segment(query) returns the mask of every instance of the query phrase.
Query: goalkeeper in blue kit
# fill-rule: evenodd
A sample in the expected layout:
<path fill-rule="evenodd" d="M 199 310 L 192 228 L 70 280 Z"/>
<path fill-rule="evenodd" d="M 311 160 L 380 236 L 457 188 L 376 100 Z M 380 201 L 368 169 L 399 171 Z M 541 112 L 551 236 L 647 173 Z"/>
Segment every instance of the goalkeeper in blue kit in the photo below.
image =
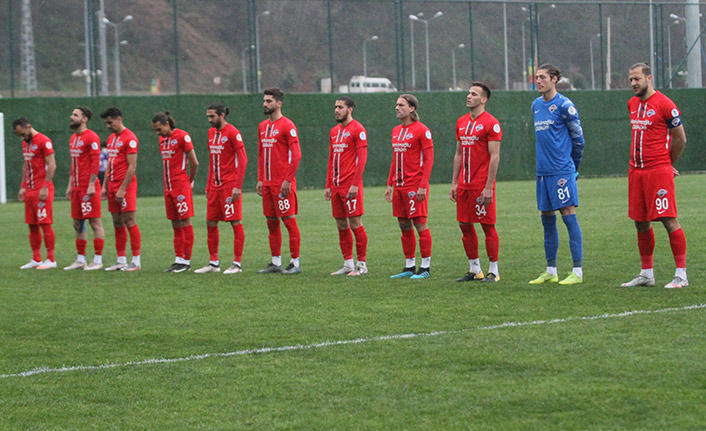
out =
<path fill-rule="evenodd" d="M 544 231 L 544 245 L 547 264 L 546 271 L 528 283 L 532 284 L 557 283 L 567 285 L 579 284 L 583 282 L 582 261 L 582 234 L 576 215 L 576 208 L 579 204 L 577 188 L 578 167 L 583 154 L 584 144 L 583 132 L 576 108 L 571 100 L 556 91 L 556 85 L 561 77 L 561 72 L 556 66 L 545 64 L 538 68 L 535 78 L 536 86 L 540 95 L 532 104 L 536 142 L 536 185 L 537 205 L 541 213 L 541 219 Z M 574 267 L 565 279 L 559 281 L 557 269 L 557 256 L 559 241 L 555 213 L 558 209 L 568 230 L 570 247 Z"/>

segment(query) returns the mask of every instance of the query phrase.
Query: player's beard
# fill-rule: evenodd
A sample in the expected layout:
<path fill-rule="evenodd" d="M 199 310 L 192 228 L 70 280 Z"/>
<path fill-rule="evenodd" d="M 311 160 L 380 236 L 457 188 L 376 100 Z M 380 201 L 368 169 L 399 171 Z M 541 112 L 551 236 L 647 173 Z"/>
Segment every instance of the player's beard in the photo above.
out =
<path fill-rule="evenodd" d="M 220 130 L 222 125 L 220 118 L 211 123 L 211 126 L 215 128 Z"/>
<path fill-rule="evenodd" d="M 268 116 L 275 112 L 275 109 L 273 108 L 268 108 L 266 106 L 263 110 L 264 115 L 268 115 Z"/>
<path fill-rule="evenodd" d="M 639 97 L 637 98 L 642 98 L 647 92 L 647 86 L 643 87 L 642 87 L 636 92 L 634 92 L 635 96 Z"/>
<path fill-rule="evenodd" d="M 342 123 L 348 120 L 348 115 L 346 112 L 346 114 L 339 119 L 340 118 L 336 118 L 336 122 L 338 123 Z"/>
<path fill-rule="evenodd" d="M 81 123 L 71 122 L 70 122 L 69 126 L 72 130 L 76 130 L 80 127 Z"/>

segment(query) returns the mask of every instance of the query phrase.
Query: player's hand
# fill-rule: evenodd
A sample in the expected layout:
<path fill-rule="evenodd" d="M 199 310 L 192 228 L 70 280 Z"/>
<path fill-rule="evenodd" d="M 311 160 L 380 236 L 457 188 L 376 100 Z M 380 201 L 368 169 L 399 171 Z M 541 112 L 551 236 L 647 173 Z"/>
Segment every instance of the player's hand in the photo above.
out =
<path fill-rule="evenodd" d="M 579 177 L 579 174 L 577 170 L 575 173 L 575 180 L 577 181 Z"/>
<path fill-rule="evenodd" d="M 287 198 L 290 193 L 291 189 L 291 184 L 289 181 L 285 180 L 282 183 L 280 190 L 280 194 L 281 198 Z"/>
<path fill-rule="evenodd" d="M 121 188 L 116 191 L 115 198 L 116 203 L 121 206 L 125 198 L 126 191 Z"/>
<path fill-rule="evenodd" d="M 330 201 L 331 199 L 331 189 L 329 188 L 325 188 L 324 193 L 324 198 L 326 201 Z"/>
<path fill-rule="evenodd" d="M 416 194 L 416 198 L 418 202 L 422 202 L 426 200 L 426 196 L 427 192 L 426 188 L 420 187 L 417 192 Z"/>
<path fill-rule="evenodd" d="M 232 193 L 231 197 L 233 202 L 237 201 L 240 197 L 242 193 L 242 190 L 239 188 L 235 187 L 232 189 Z"/>
<path fill-rule="evenodd" d="M 256 184 L 256 193 L 260 196 L 262 196 L 263 185 L 262 181 L 258 181 Z"/>
<path fill-rule="evenodd" d="M 492 188 L 484 188 L 480 196 L 482 200 L 482 205 L 490 205 L 493 201 L 493 192 Z"/>
<path fill-rule="evenodd" d="M 679 171 L 677 169 L 673 167 L 673 171 L 674 177 L 676 177 L 680 175 Z"/>
<path fill-rule="evenodd" d="M 67 199 L 71 199 L 71 194 L 72 194 L 70 185 L 66 190 L 66 197 Z"/>
<path fill-rule="evenodd" d="M 39 199 L 40 201 L 44 201 L 48 198 L 49 194 L 48 187 L 44 186 L 40 189 L 39 194 Z"/>
<path fill-rule="evenodd" d="M 457 202 L 457 186 L 453 184 L 449 192 L 449 197 L 452 202 Z"/>
<path fill-rule="evenodd" d="M 93 183 L 91 184 L 89 184 L 87 189 L 86 193 L 91 199 L 95 194 L 95 184 Z M 70 191 L 68 190 L 67 189 L 67 194 L 70 195 Z"/>
<path fill-rule="evenodd" d="M 355 199 L 358 193 L 358 187 L 354 185 L 351 185 L 347 194 L 347 199 Z"/>
<path fill-rule="evenodd" d="M 26 190 L 25 188 L 20 188 L 18 192 L 18 200 L 20 201 L 24 201 L 24 198 Z"/>
<path fill-rule="evenodd" d="M 392 186 L 387 186 L 385 193 L 385 198 L 388 202 L 392 202 L 392 193 L 393 189 Z"/>
<path fill-rule="evenodd" d="M 100 194 L 101 200 L 107 200 L 108 193 L 107 190 L 107 186 L 101 190 L 101 196 Z"/>

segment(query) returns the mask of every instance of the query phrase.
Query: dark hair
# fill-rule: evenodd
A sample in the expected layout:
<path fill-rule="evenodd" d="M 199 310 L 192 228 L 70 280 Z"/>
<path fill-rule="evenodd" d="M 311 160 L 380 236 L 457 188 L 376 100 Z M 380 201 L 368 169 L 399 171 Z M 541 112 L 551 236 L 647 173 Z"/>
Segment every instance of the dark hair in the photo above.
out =
<path fill-rule="evenodd" d="M 482 88 L 484 94 L 483 95 L 489 100 L 491 96 L 491 91 L 489 87 L 483 82 L 479 81 L 473 81 L 471 85 L 472 87 L 475 86 Z"/>
<path fill-rule="evenodd" d="M 207 110 L 212 110 L 216 111 L 216 114 L 219 115 L 224 114 L 225 118 L 230 112 L 229 108 L 225 105 L 221 103 L 217 102 L 215 102 L 208 106 Z"/>
<path fill-rule="evenodd" d="M 411 114 L 410 118 L 411 117 L 413 121 L 419 121 L 419 116 L 417 112 L 418 106 L 419 106 L 419 102 L 417 98 L 413 95 L 409 94 L 403 94 L 398 97 L 405 99 L 410 106 L 415 108 L 415 109 Z"/>
<path fill-rule="evenodd" d="M 642 70 L 643 75 L 647 76 L 651 75 L 651 69 L 647 62 L 639 62 L 637 63 L 636 63 L 630 67 L 630 71 L 635 70 L 633 69 L 641 68 Z"/>
<path fill-rule="evenodd" d="M 284 98 L 284 94 L 281 89 L 277 88 L 269 88 L 264 90 L 263 94 L 272 96 L 275 100 L 281 102 Z"/>
<path fill-rule="evenodd" d="M 545 63 L 537 68 L 537 70 L 545 70 L 549 73 L 550 77 L 556 77 L 557 79 L 557 83 L 561 78 L 561 72 L 559 68 L 551 64 L 547 63 Z"/>
<path fill-rule="evenodd" d="M 114 107 L 110 107 L 101 113 L 100 116 L 103 120 L 109 117 L 112 118 L 120 118 L 122 117 L 122 113 L 118 108 Z"/>
<path fill-rule="evenodd" d="M 79 110 L 82 112 L 83 116 L 90 120 L 92 116 L 92 111 L 89 107 L 80 105 L 74 107 L 74 110 L 78 109 Z"/>
<path fill-rule="evenodd" d="M 337 101 L 341 101 L 349 108 L 353 108 L 355 107 L 355 103 L 352 98 L 351 98 L 348 96 L 341 96 L 336 99 Z"/>
<path fill-rule="evenodd" d="M 28 120 L 27 119 L 23 117 L 19 117 L 12 122 L 12 126 L 13 130 L 17 127 L 20 126 L 24 128 L 25 127 L 29 124 L 30 124 Z"/>
<path fill-rule="evenodd" d="M 152 120 L 152 124 L 153 123 L 167 124 L 168 123 L 171 129 L 175 129 L 176 127 L 176 123 L 174 119 L 167 110 L 166 112 L 159 112 L 155 114 Z"/>

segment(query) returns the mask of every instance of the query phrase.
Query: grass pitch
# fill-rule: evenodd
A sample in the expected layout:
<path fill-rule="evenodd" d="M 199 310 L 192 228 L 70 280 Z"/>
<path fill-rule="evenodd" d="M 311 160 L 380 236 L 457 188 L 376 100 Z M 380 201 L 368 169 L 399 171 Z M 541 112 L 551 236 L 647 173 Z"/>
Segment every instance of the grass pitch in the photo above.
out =
<path fill-rule="evenodd" d="M 328 274 L 342 265 L 335 224 L 321 190 L 299 190 L 302 274 L 297 276 L 261 275 L 254 273 L 269 261 L 266 225 L 255 193 L 244 194 L 245 251 L 242 274 L 163 274 L 172 261 L 172 232 L 159 197 L 138 200 L 138 223 L 143 235 L 142 270 L 138 273 L 18 271 L 31 258 L 21 203 L 0 206 L 3 257 L 0 262 L 0 429 L 185 429 L 343 429 L 467 429 L 471 430 L 702 429 L 706 419 L 705 309 L 684 307 L 703 304 L 705 217 L 702 207 L 703 175 L 686 175 L 676 179 L 681 222 L 687 237 L 690 287 L 675 291 L 659 288 L 672 279 L 674 266 L 665 229 L 656 224 L 655 270 L 658 288 L 618 288 L 640 270 L 635 230 L 627 215 L 627 178 L 581 179 L 579 218 L 584 237 L 584 284 L 577 286 L 530 286 L 526 282 L 544 270 L 543 236 L 532 182 L 504 182 L 497 185 L 501 282 L 494 285 L 453 281 L 468 269 L 446 184 L 431 187 L 429 224 L 434 239 L 431 280 L 389 280 L 404 265 L 397 224 L 380 188 L 367 188 L 364 221 L 369 237 L 368 264 L 372 273 L 364 277 L 332 278 Z M 54 207 L 58 266 L 69 265 L 76 257 L 67 201 L 58 201 Z M 204 197 L 196 197 L 194 268 L 207 263 Z M 571 266 L 566 230 L 560 221 L 559 272 L 567 273 Z M 221 223 L 221 261 L 232 259 L 232 232 Z M 106 242 L 104 263 L 115 262 L 114 236 L 105 210 Z M 488 270 L 480 229 L 482 263 Z M 285 256 L 288 237 L 283 229 Z"/>

